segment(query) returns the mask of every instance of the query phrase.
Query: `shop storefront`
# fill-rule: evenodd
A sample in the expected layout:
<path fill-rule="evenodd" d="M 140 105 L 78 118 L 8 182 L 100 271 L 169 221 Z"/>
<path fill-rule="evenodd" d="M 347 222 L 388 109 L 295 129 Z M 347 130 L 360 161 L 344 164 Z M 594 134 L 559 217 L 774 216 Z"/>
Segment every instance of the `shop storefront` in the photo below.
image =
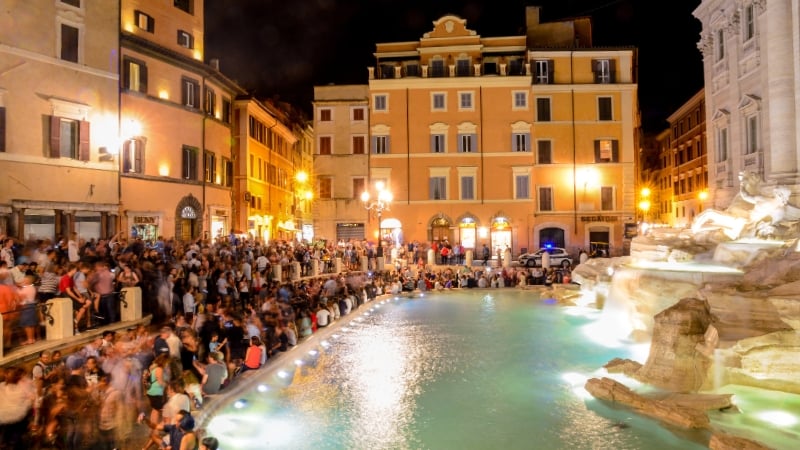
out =
<path fill-rule="evenodd" d="M 460 241 L 463 248 L 474 250 L 477 244 L 477 220 L 473 217 L 463 217 L 458 224 L 459 234 L 458 241 Z"/>
<path fill-rule="evenodd" d="M 228 210 L 224 209 L 211 207 L 211 211 L 210 228 L 211 236 L 215 239 L 226 236 L 230 233 L 229 214 Z"/>
<path fill-rule="evenodd" d="M 490 230 L 490 238 L 492 251 L 495 255 L 499 253 L 502 254 L 507 248 L 512 249 L 512 228 L 507 218 L 499 216 L 492 219 Z"/>
<path fill-rule="evenodd" d="M 127 216 L 127 221 L 129 225 L 130 238 L 140 238 L 146 242 L 155 242 L 159 236 L 160 230 L 160 226 L 163 220 L 162 215 L 158 213 L 136 212 L 130 212 Z"/>

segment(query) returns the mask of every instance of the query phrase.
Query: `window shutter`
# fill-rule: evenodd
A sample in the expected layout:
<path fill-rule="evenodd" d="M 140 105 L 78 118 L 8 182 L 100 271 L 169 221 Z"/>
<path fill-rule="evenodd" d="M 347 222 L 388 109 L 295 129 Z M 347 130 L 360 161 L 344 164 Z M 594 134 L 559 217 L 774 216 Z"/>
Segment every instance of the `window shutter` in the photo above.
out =
<path fill-rule="evenodd" d="M 612 143 L 612 162 L 619 162 L 619 144 L 618 140 L 613 140 Z"/>
<path fill-rule="evenodd" d="M 465 151 L 464 148 L 463 135 L 458 135 L 458 152 L 461 153 Z"/>
<path fill-rule="evenodd" d="M 6 140 L 5 136 L 6 136 L 6 107 L 0 107 L 0 152 L 6 152 L 6 146 L 5 144 Z"/>
<path fill-rule="evenodd" d="M 595 162 L 600 162 L 600 141 L 595 139 L 594 144 L 595 158 Z"/>
<path fill-rule="evenodd" d="M 616 76 L 615 63 L 616 61 L 610 58 L 609 63 L 609 68 L 610 82 L 615 84 L 616 80 Z"/>
<path fill-rule="evenodd" d="M 431 153 L 435 153 L 437 152 L 436 141 L 436 135 L 431 135 L 430 138 L 430 149 Z"/>
<path fill-rule="evenodd" d="M 524 146 L 523 151 L 531 151 L 531 137 L 530 133 L 524 133 L 522 134 L 523 144 Z"/>
<path fill-rule="evenodd" d="M 51 158 L 56 158 L 60 157 L 60 118 L 56 116 L 51 116 L 50 125 L 50 152 L 49 154 Z"/>
<path fill-rule="evenodd" d="M 385 152 L 386 154 L 390 154 L 391 153 L 390 146 L 390 136 L 385 136 L 385 141 L 386 145 L 385 148 Z"/>
<path fill-rule="evenodd" d="M 469 151 L 472 152 L 476 152 L 477 150 L 477 134 L 474 134 L 470 135 L 470 147 Z"/>
<path fill-rule="evenodd" d="M 548 84 L 554 84 L 555 80 L 554 79 L 554 60 L 548 60 L 547 68 L 548 72 Z"/>
<path fill-rule="evenodd" d="M 519 149 L 517 145 L 517 140 L 518 134 L 514 133 L 512 133 L 511 136 L 511 151 L 514 152 L 519 151 Z"/>
<path fill-rule="evenodd" d="M 371 139 L 371 153 L 376 154 L 377 152 L 377 142 L 378 140 L 376 136 L 372 136 Z"/>
<path fill-rule="evenodd" d="M 80 121 L 79 128 L 79 147 L 78 152 L 79 160 L 84 161 L 90 161 L 90 122 L 86 121 Z"/>
<path fill-rule="evenodd" d="M 429 181 L 429 199 L 437 199 L 436 192 L 436 178 L 430 178 Z"/>
<path fill-rule="evenodd" d="M 130 71 L 131 61 L 127 60 L 124 60 L 123 65 L 123 74 L 122 81 L 123 85 L 122 88 L 126 90 L 130 88 L 131 84 L 130 80 L 131 76 Z"/>

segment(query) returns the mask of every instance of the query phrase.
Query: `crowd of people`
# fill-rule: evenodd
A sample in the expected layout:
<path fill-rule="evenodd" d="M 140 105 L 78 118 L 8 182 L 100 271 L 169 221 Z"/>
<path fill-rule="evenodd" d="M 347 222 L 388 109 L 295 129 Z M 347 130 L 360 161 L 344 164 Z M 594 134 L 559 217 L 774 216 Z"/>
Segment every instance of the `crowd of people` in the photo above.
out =
<path fill-rule="evenodd" d="M 144 448 L 196 448 L 202 440 L 194 428 L 194 413 L 242 372 L 260 369 L 271 359 L 379 295 L 418 290 L 438 290 L 477 287 L 494 288 L 568 281 L 568 275 L 538 269 L 471 267 L 465 265 L 387 264 L 379 272 L 376 258 L 385 258 L 386 250 L 360 241 L 317 245 L 278 240 L 265 245 L 250 240 L 230 238 L 211 243 L 199 241 L 184 243 L 160 240 L 149 245 L 137 239 L 128 241 L 118 234 L 110 239 L 74 243 L 72 239 L 53 244 L 46 240 L 15 245 L 13 238 L 4 239 L 0 268 L 0 284 L 17 303 L 10 311 L 19 313 L 18 323 L 25 331 L 21 346 L 40 337 L 35 315 L 30 323 L 24 319 L 27 307 L 61 294 L 73 299 L 76 331 L 117 320 L 115 292 L 124 287 L 140 286 L 155 327 L 137 326 L 119 334 L 110 330 L 77 351 L 65 356 L 45 350 L 31 371 L 15 366 L 0 371 L 0 449 L 36 448 L 99 449 L 127 448 L 134 436 L 135 427 L 149 426 L 150 436 Z M 289 275 L 293 262 L 298 262 L 304 275 L 311 275 L 310 261 L 326 256 L 343 259 L 342 272 L 300 277 Z M 423 250 L 409 246 L 408 253 L 416 257 Z M 361 258 L 368 258 L 369 271 L 363 272 Z M 459 261 L 462 252 L 454 249 L 453 262 Z M 288 270 L 273 270 L 276 264 Z"/>

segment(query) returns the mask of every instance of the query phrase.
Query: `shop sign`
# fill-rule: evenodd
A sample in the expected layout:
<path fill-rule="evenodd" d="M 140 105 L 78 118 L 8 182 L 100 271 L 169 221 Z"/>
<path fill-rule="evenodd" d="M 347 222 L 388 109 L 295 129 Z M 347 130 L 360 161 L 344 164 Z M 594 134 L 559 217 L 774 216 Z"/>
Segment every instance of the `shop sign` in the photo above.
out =
<path fill-rule="evenodd" d="M 134 216 L 133 221 L 136 224 L 156 224 L 157 220 L 157 217 L 153 216 Z"/>
<path fill-rule="evenodd" d="M 581 216 L 580 218 L 582 222 L 614 222 L 618 221 L 618 217 L 614 216 L 601 216 Z"/>

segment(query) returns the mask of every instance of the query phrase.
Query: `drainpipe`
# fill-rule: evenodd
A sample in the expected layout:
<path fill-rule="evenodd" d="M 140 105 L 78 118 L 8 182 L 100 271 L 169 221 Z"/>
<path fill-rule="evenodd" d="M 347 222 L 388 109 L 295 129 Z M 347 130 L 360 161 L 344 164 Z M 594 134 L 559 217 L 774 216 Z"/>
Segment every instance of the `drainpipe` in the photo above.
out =
<path fill-rule="evenodd" d="M 484 162 L 484 150 L 483 141 L 484 135 L 482 131 L 483 125 L 483 113 L 484 111 L 482 101 L 482 85 L 479 89 L 479 101 L 481 105 L 479 109 L 480 113 L 481 133 L 480 138 L 480 156 L 481 178 L 481 205 L 485 204 L 484 191 L 484 187 L 486 178 Z"/>
<path fill-rule="evenodd" d="M 408 190 L 407 201 L 407 205 L 410 205 L 411 189 L 410 170 L 411 172 L 410 157 L 410 117 L 409 113 L 410 109 L 410 105 L 409 88 L 406 88 L 406 128 L 407 150 L 407 182 Z M 381 238 L 380 233 L 381 228 L 381 224 L 379 222 L 379 239 Z"/>
<path fill-rule="evenodd" d="M 574 215 L 573 234 L 578 235 L 578 224 L 577 201 L 577 159 L 576 138 L 575 115 L 575 98 L 574 87 L 570 90 L 572 106 L 571 109 L 572 119 L 571 123 L 572 131 L 573 175 L 573 207 Z M 570 72 L 571 78 L 570 85 L 574 84 L 574 63 L 573 59 L 574 55 L 574 50 L 570 54 L 571 71 Z"/>
<path fill-rule="evenodd" d="M 202 203 L 203 210 L 201 216 L 203 218 L 201 236 L 205 230 L 208 230 L 209 238 L 214 238 L 210 234 L 210 222 L 211 218 L 206 202 L 206 183 L 205 174 L 203 174 L 202 181 Z M 202 110 L 201 133 L 201 152 L 203 164 L 205 167 L 205 158 L 206 126 L 207 112 L 204 104 Z M 206 88 L 206 77 L 204 74 L 201 85 L 205 91 Z M 205 217 L 208 217 L 207 224 Z M 200 92 L 202 96 L 204 92 Z M 201 97 L 201 101 L 205 97 Z"/>

